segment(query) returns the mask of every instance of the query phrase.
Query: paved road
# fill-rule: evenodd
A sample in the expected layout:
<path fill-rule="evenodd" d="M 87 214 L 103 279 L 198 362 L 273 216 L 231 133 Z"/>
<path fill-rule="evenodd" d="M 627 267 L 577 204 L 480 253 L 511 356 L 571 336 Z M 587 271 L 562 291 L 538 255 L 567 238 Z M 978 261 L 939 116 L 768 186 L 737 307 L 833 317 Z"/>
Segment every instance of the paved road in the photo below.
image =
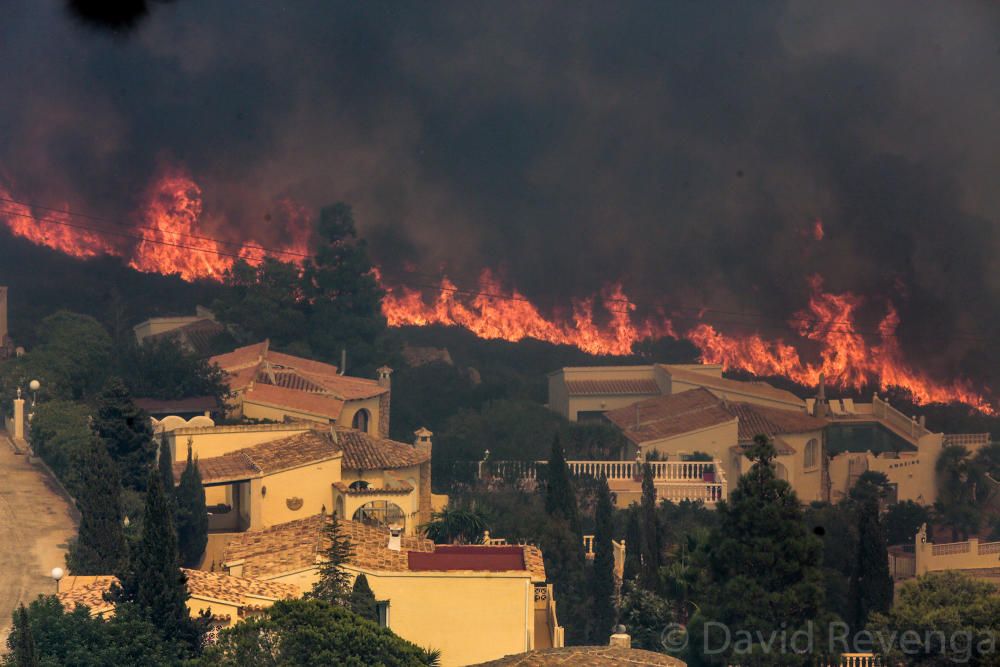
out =
<path fill-rule="evenodd" d="M 68 540 L 76 533 L 68 504 L 44 471 L 28 462 L 27 456 L 14 454 L 12 445 L 0 431 L 0 652 L 4 652 L 12 612 L 20 602 L 28 603 L 40 594 L 54 593 L 54 584 L 49 574 L 54 566 L 65 567 L 65 555 Z"/>

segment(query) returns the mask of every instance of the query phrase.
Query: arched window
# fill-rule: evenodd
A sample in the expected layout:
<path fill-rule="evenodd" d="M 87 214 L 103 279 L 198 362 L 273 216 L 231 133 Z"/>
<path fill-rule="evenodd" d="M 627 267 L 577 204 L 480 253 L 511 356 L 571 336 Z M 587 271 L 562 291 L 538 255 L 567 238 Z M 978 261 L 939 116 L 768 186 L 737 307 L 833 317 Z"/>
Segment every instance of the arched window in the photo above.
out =
<path fill-rule="evenodd" d="M 808 441 L 805 448 L 804 464 L 806 468 L 811 468 L 816 466 L 818 462 L 819 451 L 819 444 L 817 439 L 813 438 Z"/>
<path fill-rule="evenodd" d="M 369 487 L 369 482 L 362 480 L 358 480 L 353 482 L 349 485 L 349 489 L 355 491 L 367 490 Z"/>
<path fill-rule="evenodd" d="M 370 417 L 370 412 L 366 409 L 360 409 L 353 415 L 352 426 L 353 428 L 363 432 L 368 432 Z"/>
<path fill-rule="evenodd" d="M 369 525 L 382 527 L 397 526 L 405 526 L 405 515 L 402 509 L 393 503 L 386 501 L 371 501 L 358 508 L 353 515 L 353 520 Z"/>
<path fill-rule="evenodd" d="M 781 463 L 775 462 L 775 475 L 777 479 L 788 481 L 788 472 L 786 467 Z"/>

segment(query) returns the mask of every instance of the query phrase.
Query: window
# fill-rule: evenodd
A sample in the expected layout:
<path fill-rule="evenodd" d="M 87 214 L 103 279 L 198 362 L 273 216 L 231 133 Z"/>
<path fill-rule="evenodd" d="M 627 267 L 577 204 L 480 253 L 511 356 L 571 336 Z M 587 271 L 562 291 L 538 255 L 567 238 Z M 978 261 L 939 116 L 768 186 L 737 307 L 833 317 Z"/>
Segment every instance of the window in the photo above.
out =
<path fill-rule="evenodd" d="M 804 464 L 806 468 L 811 468 L 816 466 L 818 461 L 818 456 L 819 444 L 817 439 L 813 438 L 808 441 L 805 448 L 805 462 Z"/>
<path fill-rule="evenodd" d="M 354 491 L 367 490 L 369 487 L 369 482 L 362 480 L 358 480 L 349 484 L 349 489 Z"/>
<path fill-rule="evenodd" d="M 360 431 L 368 432 L 370 417 L 370 412 L 366 409 L 360 409 L 354 414 L 352 422 L 352 427 Z"/>
<path fill-rule="evenodd" d="M 405 515 L 402 509 L 395 504 L 388 501 L 381 500 L 368 502 L 357 509 L 353 516 L 353 520 L 359 522 L 374 526 L 385 527 L 396 525 L 405 525 Z"/>
<path fill-rule="evenodd" d="M 388 627 L 389 619 L 389 600 L 383 601 L 376 601 L 376 606 L 378 617 L 378 622 L 381 627 Z"/>

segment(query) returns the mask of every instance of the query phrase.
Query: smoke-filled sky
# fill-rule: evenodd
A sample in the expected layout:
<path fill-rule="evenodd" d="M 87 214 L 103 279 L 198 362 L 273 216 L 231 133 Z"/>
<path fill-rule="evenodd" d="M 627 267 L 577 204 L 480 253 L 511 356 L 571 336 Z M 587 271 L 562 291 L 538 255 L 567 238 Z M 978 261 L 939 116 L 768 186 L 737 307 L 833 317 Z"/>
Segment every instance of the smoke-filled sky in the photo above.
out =
<path fill-rule="evenodd" d="M 379 263 L 446 273 L 469 285 L 487 265 L 541 303 L 556 304 L 620 279 L 639 304 L 667 302 L 786 317 L 805 304 L 808 274 L 821 274 L 828 289 L 865 294 L 873 311 L 871 329 L 890 297 L 902 314 L 901 338 L 912 354 L 931 353 L 954 371 L 983 376 L 983 360 L 967 350 L 990 347 L 981 339 L 955 340 L 955 331 L 990 337 L 1000 324 L 1000 186 L 1000 4 L 968 1 L 666 2 L 267 2 L 182 0 L 156 5 L 132 33 L 117 36 L 81 25 L 55 0 L 8 0 L 0 11 L 0 180 L 22 198 L 121 219 L 133 215 L 151 181 L 165 168 L 183 168 L 203 187 L 209 232 L 275 244 L 282 234 L 276 202 L 286 197 L 314 209 L 341 199 L 351 204 Z M 817 218 L 825 225 L 822 242 L 811 233 Z"/>

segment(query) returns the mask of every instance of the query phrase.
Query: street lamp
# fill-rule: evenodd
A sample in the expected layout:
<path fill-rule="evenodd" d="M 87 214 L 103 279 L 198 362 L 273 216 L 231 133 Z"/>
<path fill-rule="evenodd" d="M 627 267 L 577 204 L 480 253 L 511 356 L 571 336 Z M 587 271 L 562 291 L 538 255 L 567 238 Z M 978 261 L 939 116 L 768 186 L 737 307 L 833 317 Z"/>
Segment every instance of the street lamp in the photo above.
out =
<path fill-rule="evenodd" d="M 32 392 L 32 400 L 28 416 L 29 424 L 33 419 L 33 418 L 37 401 L 37 393 L 41 387 L 41 383 L 36 379 L 34 379 L 29 382 L 29 388 Z"/>
<path fill-rule="evenodd" d="M 56 593 L 58 596 L 59 590 L 59 581 L 63 578 L 64 574 L 63 568 L 56 567 L 51 570 L 51 578 L 55 581 L 56 587 Z"/>

